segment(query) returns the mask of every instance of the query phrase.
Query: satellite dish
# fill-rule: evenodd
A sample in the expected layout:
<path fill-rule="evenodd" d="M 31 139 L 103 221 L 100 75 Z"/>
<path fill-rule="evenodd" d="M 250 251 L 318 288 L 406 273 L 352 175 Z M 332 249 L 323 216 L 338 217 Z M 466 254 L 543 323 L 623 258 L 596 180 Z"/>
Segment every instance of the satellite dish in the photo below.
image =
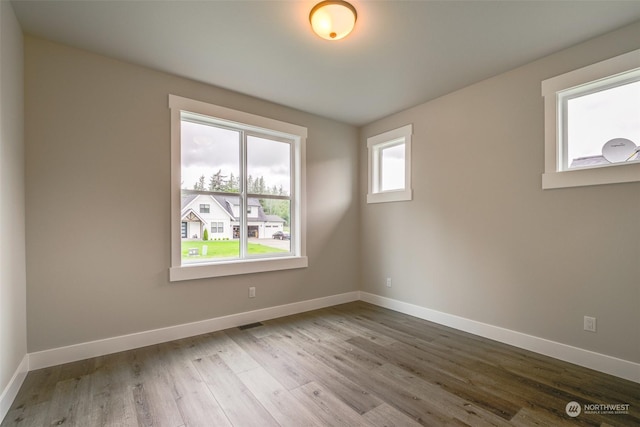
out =
<path fill-rule="evenodd" d="M 611 163 L 625 162 L 631 158 L 636 151 L 636 144 L 630 140 L 625 138 L 614 138 L 605 143 L 602 148 L 602 154 L 605 159 Z"/>

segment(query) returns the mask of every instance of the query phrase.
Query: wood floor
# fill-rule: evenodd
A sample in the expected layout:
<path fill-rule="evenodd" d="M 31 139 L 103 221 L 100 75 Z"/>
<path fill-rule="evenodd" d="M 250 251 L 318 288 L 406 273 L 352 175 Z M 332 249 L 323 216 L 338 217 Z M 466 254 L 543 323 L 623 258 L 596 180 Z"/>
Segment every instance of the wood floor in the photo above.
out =
<path fill-rule="evenodd" d="M 357 302 L 233 329 L 30 372 L 1 426 L 260 426 L 442 426 L 446 425 L 495 426 L 507 425 L 528 426 L 596 425 L 640 426 L 640 385 L 573 365 L 437 325 L 362 302 Z M 571 419 L 564 410 L 570 401 L 586 404 L 628 404 L 628 414 L 581 414 Z"/>

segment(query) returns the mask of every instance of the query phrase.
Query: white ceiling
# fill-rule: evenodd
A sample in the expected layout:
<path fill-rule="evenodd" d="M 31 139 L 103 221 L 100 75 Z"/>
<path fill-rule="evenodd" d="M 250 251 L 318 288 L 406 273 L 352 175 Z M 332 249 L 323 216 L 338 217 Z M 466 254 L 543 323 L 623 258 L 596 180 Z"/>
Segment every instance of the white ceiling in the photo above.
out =
<path fill-rule="evenodd" d="M 316 1 L 116 1 L 12 0 L 15 12 L 25 32 L 130 62 L 186 77 L 355 125 L 361 125 L 440 96 L 640 19 L 640 1 L 521 1 L 351 1 L 359 12 L 355 31 L 345 39 L 332 42 L 321 39 L 311 32 L 307 16 Z"/>

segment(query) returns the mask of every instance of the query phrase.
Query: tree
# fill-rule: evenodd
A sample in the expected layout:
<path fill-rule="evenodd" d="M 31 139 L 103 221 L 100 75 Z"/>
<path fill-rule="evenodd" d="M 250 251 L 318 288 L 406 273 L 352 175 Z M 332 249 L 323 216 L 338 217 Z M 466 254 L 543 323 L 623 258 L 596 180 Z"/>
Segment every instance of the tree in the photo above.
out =
<path fill-rule="evenodd" d="M 272 199 L 266 198 L 268 199 L 260 199 L 260 203 L 266 215 L 277 215 L 285 221 L 285 225 L 289 225 L 290 215 L 290 202 L 287 200 Z"/>
<path fill-rule="evenodd" d="M 285 220 L 285 225 L 289 225 L 290 217 L 290 204 L 288 200 L 275 200 L 272 215 L 276 215 Z"/>
<path fill-rule="evenodd" d="M 211 191 L 224 191 L 227 185 L 226 178 L 227 177 L 222 175 L 221 168 L 217 173 L 213 174 L 210 179 L 209 184 L 208 190 Z"/>
<path fill-rule="evenodd" d="M 247 178 L 247 187 L 246 191 L 250 193 L 254 193 L 254 179 L 251 174 Z"/>
<path fill-rule="evenodd" d="M 210 240 L 209 239 L 208 233 L 208 229 L 206 228 L 204 228 L 203 236 L 203 240 L 206 241 Z"/>
<path fill-rule="evenodd" d="M 226 183 L 224 190 L 224 191 L 233 192 L 239 192 L 239 179 L 234 176 L 233 172 L 231 172 L 229 178 Z"/>
<path fill-rule="evenodd" d="M 266 188 L 264 178 L 265 177 L 261 176 L 255 181 L 254 186 L 254 191 L 252 191 L 256 194 L 265 194 L 266 192 Z"/>
<path fill-rule="evenodd" d="M 195 183 L 193 188 L 194 190 L 203 191 L 205 190 L 205 178 L 204 174 L 199 178 L 198 182 Z"/>

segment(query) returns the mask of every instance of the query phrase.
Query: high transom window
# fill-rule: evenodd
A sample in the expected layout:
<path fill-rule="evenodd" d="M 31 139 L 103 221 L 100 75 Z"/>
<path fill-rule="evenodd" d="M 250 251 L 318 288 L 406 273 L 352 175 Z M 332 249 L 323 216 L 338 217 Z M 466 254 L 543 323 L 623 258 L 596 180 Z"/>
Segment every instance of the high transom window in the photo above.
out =
<path fill-rule="evenodd" d="M 368 186 L 367 203 L 375 203 L 412 200 L 411 177 L 411 149 L 412 125 L 407 125 L 369 138 L 367 142 L 368 156 Z"/>
<path fill-rule="evenodd" d="M 566 155 L 563 159 L 562 169 L 566 170 L 578 168 L 615 165 L 640 160 L 640 72 L 634 72 L 581 87 L 559 93 L 559 100 L 563 112 L 562 117 L 564 148 Z"/>
<path fill-rule="evenodd" d="M 545 80 L 542 84 L 542 93 L 545 99 L 545 172 L 543 176 L 543 188 L 553 188 L 640 181 L 640 51 L 635 51 Z"/>

